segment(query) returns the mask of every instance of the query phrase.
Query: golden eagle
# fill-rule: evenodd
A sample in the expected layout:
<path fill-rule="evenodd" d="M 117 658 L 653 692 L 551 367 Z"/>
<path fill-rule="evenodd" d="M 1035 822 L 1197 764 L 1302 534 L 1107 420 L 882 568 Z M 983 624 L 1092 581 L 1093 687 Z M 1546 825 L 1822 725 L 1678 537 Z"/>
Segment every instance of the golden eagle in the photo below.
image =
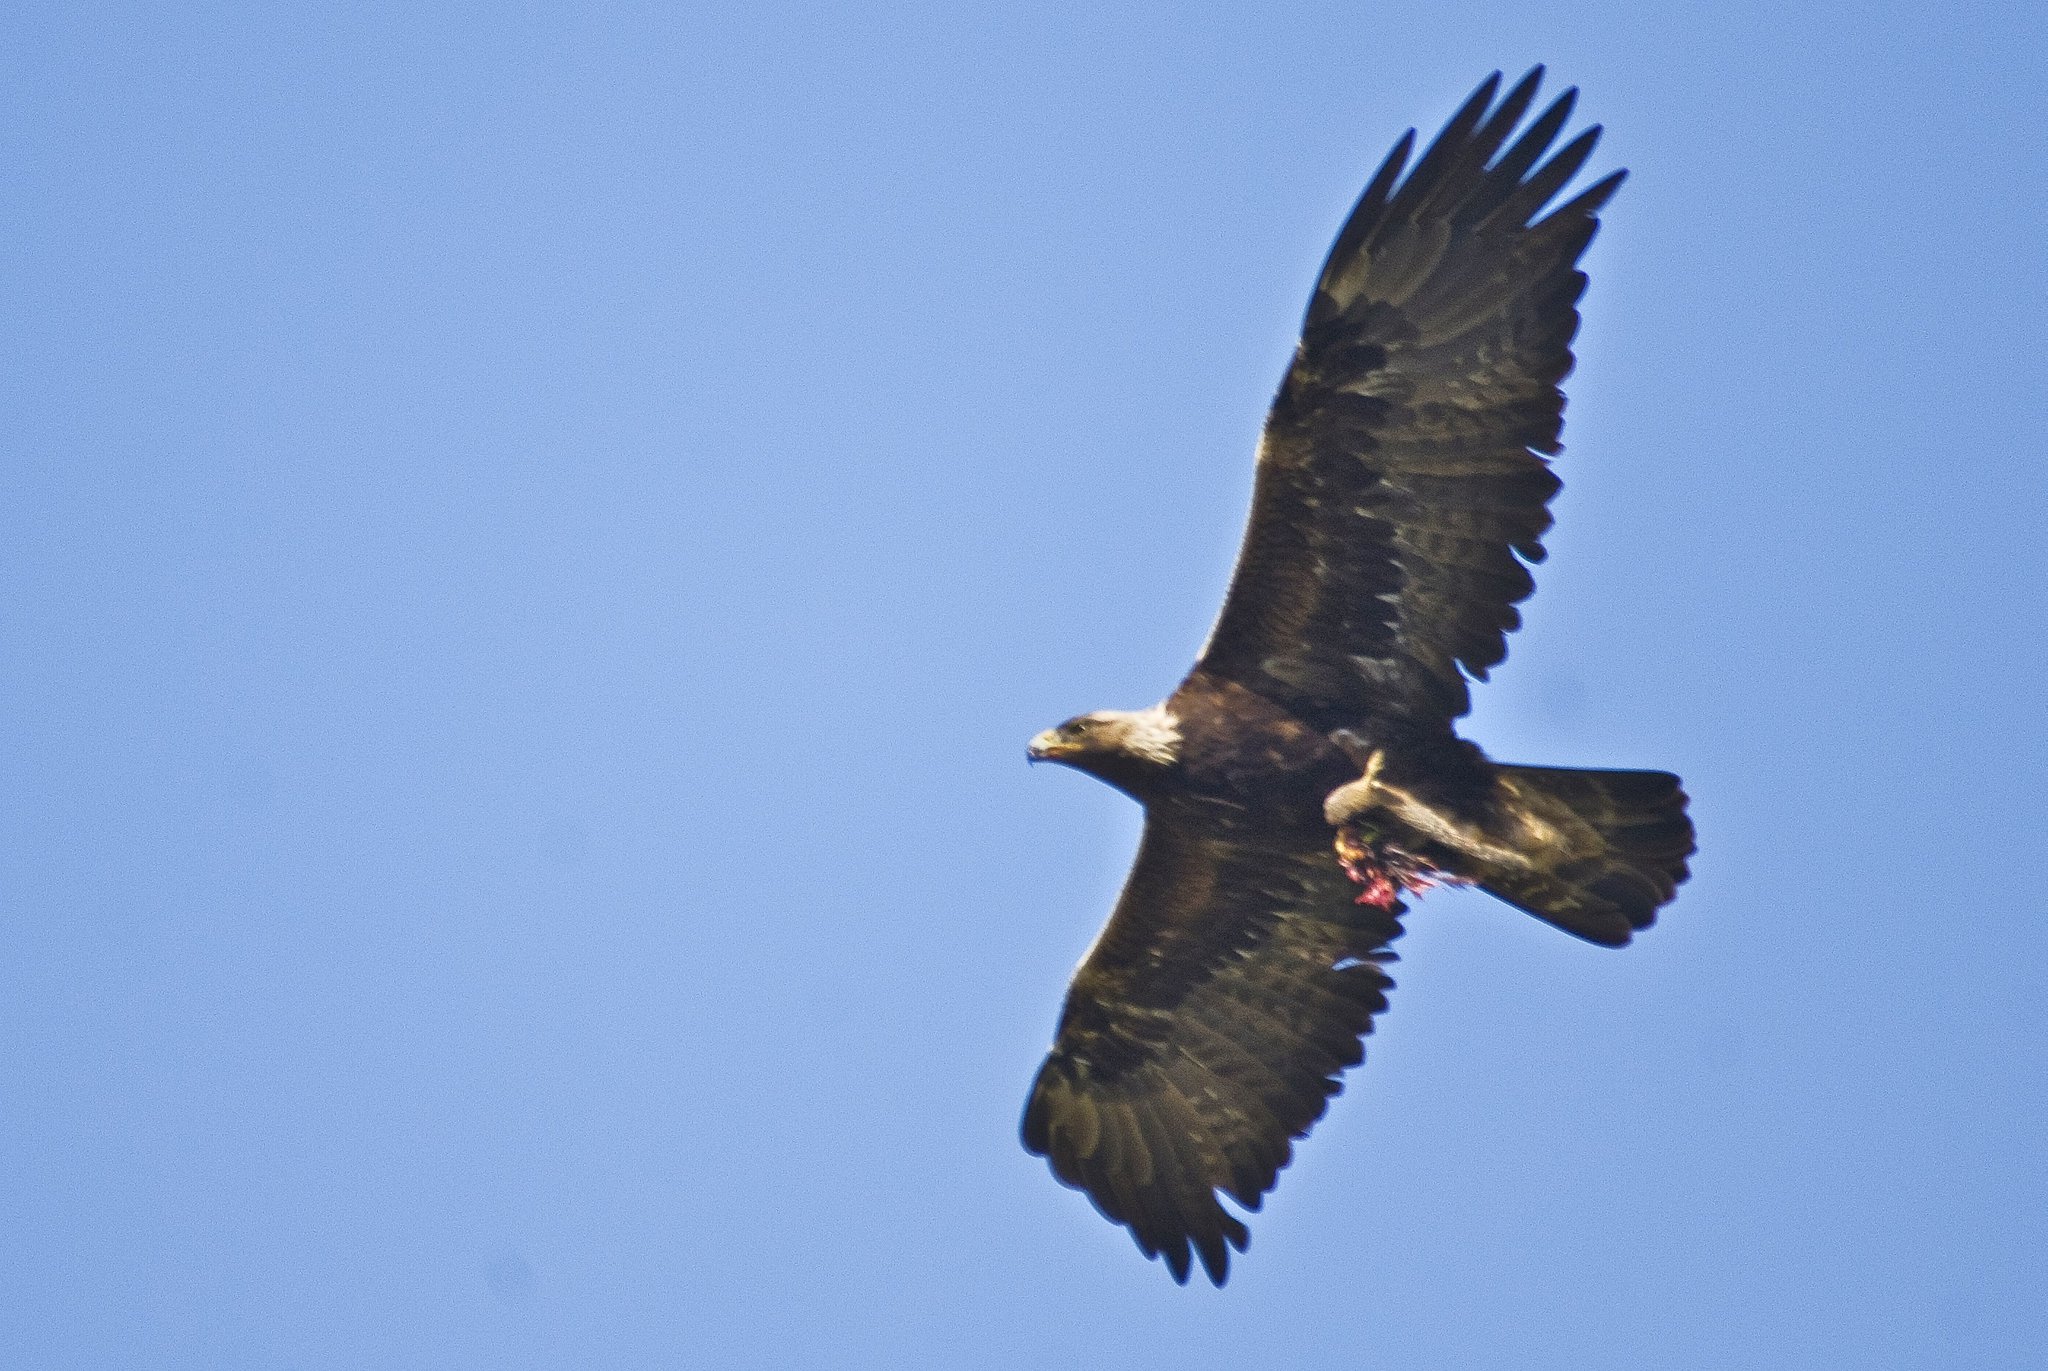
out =
<path fill-rule="evenodd" d="M 1146 823 L 1136 861 L 1112 916 L 1078 968 L 1022 1120 L 1023 1143 L 1185 1283 L 1192 1252 L 1218 1286 L 1249 1234 L 1217 1192 L 1254 1211 L 1339 1085 L 1386 1000 L 1402 895 L 1439 883 L 1471 884 L 1592 943 L 1621 946 L 1676 894 L 1695 843 L 1678 777 L 1665 772 L 1572 770 L 1496 764 L 1452 728 L 1469 707 L 1468 685 L 1502 660 L 1549 526 L 1566 377 L 1586 278 L 1576 267 L 1624 173 L 1617 171 L 1544 214 L 1595 148 L 1597 125 L 1551 152 L 1576 100 L 1569 89 L 1516 137 L 1543 75 L 1537 67 L 1496 103 L 1500 74 L 1483 83 L 1406 175 L 1413 130 L 1393 147 L 1342 228 L 1317 281 L 1298 347 L 1264 425 L 1248 531 L 1221 614 L 1190 675 L 1153 708 L 1084 714 L 1032 739 L 1028 755 L 1092 773 L 1143 803 Z"/>

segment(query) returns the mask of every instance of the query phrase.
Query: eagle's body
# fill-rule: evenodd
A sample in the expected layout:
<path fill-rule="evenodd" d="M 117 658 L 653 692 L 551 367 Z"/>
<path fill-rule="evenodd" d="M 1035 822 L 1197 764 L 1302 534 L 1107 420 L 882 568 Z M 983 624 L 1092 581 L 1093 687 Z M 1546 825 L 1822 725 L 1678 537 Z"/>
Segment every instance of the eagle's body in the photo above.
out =
<path fill-rule="evenodd" d="M 1388 157 L 1339 235 L 1313 294 L 1300 345 L 1266 422 L 1249 529 L 1222 613 L 1188 678 L 1159 706 L 1081 716 L 1032 740 L 1031 755 L 1089 771 L 1145 805 L 1146 831 L 1122 898 L 1073 979 L 1055 1043 L 1025 1109 L 1023 1141 L 1185 1281 L 1193 1253 L 1218 1285 L 1249 1234 L 1217 1194 L 1256 1210 L 1384 1008 L 1402 895 L 1442 881 L 1474 884 L 1588 941 L 1620 946 L 1674 896 L 1694 844 L 1678 779 L 1666 772 L 1561 770 L 1494 763 L 1453 728 L 1470 703 L 1466 683 L 1501 662 L 1547 528 L 1570 347 L 1585 279 L 1575 266 L 1621 173 L 1542 213 L 1591 152 L 1597 128 L 1550 152 L 1573 104 L 1569 91 L 1510 143 L 1535 94 L 1540 68 L 1494 105 L 1498 76 L 1483 84 L 1404 179 L 1412 133 Z"/>

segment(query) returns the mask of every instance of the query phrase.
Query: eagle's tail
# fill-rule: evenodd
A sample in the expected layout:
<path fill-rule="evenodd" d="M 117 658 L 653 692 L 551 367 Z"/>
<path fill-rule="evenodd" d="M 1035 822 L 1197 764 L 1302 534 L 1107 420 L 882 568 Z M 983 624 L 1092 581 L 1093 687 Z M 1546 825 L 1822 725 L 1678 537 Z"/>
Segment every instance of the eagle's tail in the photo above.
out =
<path fill-rule="evenodd" d="M 1545 832 L 1539 849 L 1524 852 L 1524 862 L 1491 864 L 1475 874 L 1479 885 L 1503 900 L 1570 933 L 1599 944 L 1617 946 L 1628 943 L 1634 930 L 1647 928 L 1689 874 L 1687 859 L 1695 850 L 1693 827 L 1686 813 L 1687 798 L 1677 776 L 1665 772 L 1582 770 L 1498 765 L 1498 784 L 1513 809 L 1540 822 L 1523 830 Z"/>

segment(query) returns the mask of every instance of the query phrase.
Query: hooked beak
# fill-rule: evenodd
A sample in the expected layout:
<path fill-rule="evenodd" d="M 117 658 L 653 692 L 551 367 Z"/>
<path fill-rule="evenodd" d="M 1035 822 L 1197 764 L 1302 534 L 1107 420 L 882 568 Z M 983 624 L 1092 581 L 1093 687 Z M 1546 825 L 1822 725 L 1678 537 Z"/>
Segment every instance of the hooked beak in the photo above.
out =
<path fill-rule="evenodd" d="M 1027 760 L 1032 763 L 1055 760 L 1069 754 L 1074 750 L 1071 745 L 1061 741 L 1056 730 L 1046 730 L 1032 738 L 1027 747 Z"/>

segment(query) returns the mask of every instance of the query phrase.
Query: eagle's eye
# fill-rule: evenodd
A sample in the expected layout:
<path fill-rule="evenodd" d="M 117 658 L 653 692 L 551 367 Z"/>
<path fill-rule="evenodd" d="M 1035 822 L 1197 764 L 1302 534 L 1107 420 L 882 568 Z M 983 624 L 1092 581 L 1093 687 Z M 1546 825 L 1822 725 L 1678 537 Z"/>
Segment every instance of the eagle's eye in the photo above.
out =
<path fill-rule="evenodd" d="M 1071 734 L 1077 737 L 1085 736 L 1092 731 L 1094 721 L 1084 718 L 1079 718 L 1070 722 L 1067 729 Z"/>

